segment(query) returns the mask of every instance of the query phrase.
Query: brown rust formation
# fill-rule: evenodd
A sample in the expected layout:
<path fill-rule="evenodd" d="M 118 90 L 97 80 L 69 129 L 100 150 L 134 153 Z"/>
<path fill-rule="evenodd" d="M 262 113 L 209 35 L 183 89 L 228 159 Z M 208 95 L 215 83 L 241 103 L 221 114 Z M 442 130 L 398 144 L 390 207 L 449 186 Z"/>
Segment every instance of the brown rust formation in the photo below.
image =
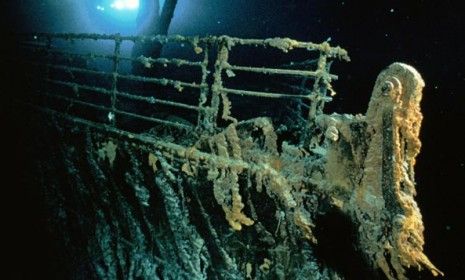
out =
<path fill-rule="evenodd" d="M 424 242 L 422 217 L 414 198 L 416 193 L 414 175 L 415 159 L 420 150 L 421 144 L 419 137 L 422 118 L 420 104 L 424 83 L 421 77 L 413 67 L 400 63 L 394 63 L 380 74 L 376 82 L 366 115 L 358 117 L 350 117 L 337 115 L 323 116 L 320 121 L 325 127 L 328 136 L 326 173 L 329 186 L 343 189 L 343 195 L 333 195 L 337 205 L 343 212 L 348 213 L 359 226 L 359 235 L 360 245 L 374 266 L 381 268 L 389 279 L 405 279 L 405 267 L 427 268 L 435 275 L 442 274 L 423 253 Z"/>
<path fill-rule="evenodd" d="M 147 175 L 140 171 L 146 169 L 155 177 L 154 186 L 160 189 L 158 202 L 166 206 L 167 224 L 174 236 L 174 247 L 180 250 L 181 266 L 188 267 L 184 272 L 203 280 L 208 273 L 199 267 L 214 267 L 214 254 L 221 256 L 229 270 L 236 274 L 242 271 L 244 278 L 266 279 L 274 274 L 277 279 L 284 279 L 286 273 L 303 265 L 292 265 L 289 254 L 298 250 L 302 240 L 313 246 L 319 242 L 314 233 L 318 216 L 325 213 L 323 204 L 347 216 L 357 229 L 357 246 L 374 270 L 380 269 L 388 279 L 406 280 L 406 268 L 428 269 L 435 275 L 443 275 L 423 253 L 424 242 L 422 217 L 414 198 L 416 194 L 414 172 L 415 159 L 421 148 L 419 136 L 422 118 L 420 104 L 424 82 L 414 67 L 395 62 L 378 76 L 366 115 L 323 114 L 324 105 L 335 93 L 330 83 L 338 77 L 329 72 L 330 59 L 348 60 L 347 52 L 339 47 L 332 47 L 326 42 L 318 44 L 297 41 L 287 38 L 243 39 L 224 36 L 203 38 L 178 36 L 128 37 L 116 35 L 81 34 L 38 34 L 35 38 L 45 38 L 48 43 L 41 59 L 34 63 L 42 73 L 39 93 L 49 101 L 32 99 L 33 107 L 77 127 L 85 127 L 87 157 L 96 156 L 98 162 L 89 161 L 96 168 L 107 168 L 109 175 L 123 156 L 134 166 L 128 182 L 136 191 L 135 195 L 144 207 L 156 207 L 149 202 L 150 191 L 142 182 Z M 286 54 L 297 48 L 317 53 L 318 57 L 311 63 L 295 63 L 305 69 L 240 65 L 232 62 L 229 55 L 239 46 L 271 48 Z M 219 207 L 223 220 L 239 241 L 245 229 L 253 229 L 266 250 L 245 246 L 250 254 L 254 250 L 266 255 L 262 261 L 254 263 L 241 257 L 233 247 L 222 240 L 221 225 L 215 229 L 206 206 L 212 200 Z M 122 41 L 189 44 L 197 60 L 178 58 L 125 57 L 120 54 Z M 290 85 L 293 93 L 268 90 L 252 90 L 226 85 L 240 72 L 297 78 L 298 86 Z M 194 82 L 162 77 L 148 77 L 118 72 L 124 60 L 142 64 L 145 68 L 190 67 L 200 70 L 200 80 Z M 251 106 L 241 101 L 247 98 L 294 101 L 286 104 L 291 111 L 285 120 L 264 116 L 242 118 L 235 115 L 233 109 Z M 115 40 L 114 54 L 82 55 L 50 48 L 51 40 Z M 121 90 L 120 83 L 126 79 L 135 87 L 143 83 L 173 89 L 178 95 L 198 94 L 197 104 L 163 98 L 163 94 L 155 96 Z M 113 64 L 111 72 L 57 63 L 56 55 L 84 59 L 110 59 Z M 157 106 L 168 106 L 169 110 L 150 115 L 128 110 L 123 103 L 124 98 Z M 135 131 L 120 124 L 122 117 L 152 123 L 152 128 L 144 132 Z M 106 87 L 75 78 L 79 73 L 107 77 L 110 86 Z M 325 279 L 338 273 L 324 268 L 312 268 L 316 279 Z M 103 113 L 103 119 L 98 115 L 73 113 L 72 106 L 81 106 Z M 81 100 L 82 95 L 90 93 L 108 98 L 110 106 L 92 99 Z M 175 109 L 193 111 L 195 117 L 188 120 L 170 113 Z M 214 240 L 206 242 L 200 233 L 205 226 Z M 274 214 L 261 213 L 259 208 L 273 204 Z M 198 255 L 194 263 L 188 260 L 191 251 Z M 104 278 L 111 274 L 100 271 L 99 277 Z M 190 198 L 184 191 L 192 187 Z M 182 230 L 175 228 L 180 218 Z M 202 185 L 205 196 L 198 195 Z M 65 88 L 72 89 L 72 94 L 65 93 Z M 188 238 L 183 229 L 193 233 Z M 200 216 L 204 226 L 197 225 Z M 65 74 L 56 74 L 62 69 Z"/>
<path fill-rule="evenodd" d="M 304 238 L 317 242 L 312 233 L 312 216 L 305 207 L 305 194 L 316 187 L 315 191 L 323 193 L 332 204 L 351 217 L 352 221 L 358 226 L 360 247 L 373 266 L 381 269 L 389 279 L 406 279 L 404 267 L 428 268 L 435 275 L 442 274 L 423 253 L 424 242 L 422 217 L 414 198 L 416 194 L 414 176 L 415 157 L 419 154 L 421 144 L 419 137 L 422 118 L 420 104 L 424 82 L 416 70 L 410 66 L 400 63 L 395 63 L 379 74 L 366 115 L 351 116 L 347 115 L 320 115 L 317 120 L 319 126 L 324 129 L 324 145 L 308 149 L 322 153 L 324 163 L 317 169 L 314 162 L 307 162 L 306 147 L 290 145 L 284 142 L 280 154 L 277 150 L 277 134 L 268 119 L 260 118 L 236 125 L 232 124 L 222 132 L 208 139 L 210 153 L 217 155 L 218 159 L 208 162 L 208 179 L 214 182 L 213 192 L 218 203 L 222 205 L 226 219 L 234 230 L 240 230 L 244 226 L 251 226 L 255 222 L 243 213 L 244 204 L 239 193 L 238 176 L 246 172 L 249 184 L 243 187 L 252 187 L 251 180 L 255 181 L 254 185 L 260 193 L 264 185 L 267 194 L 291 214 L 287 217 L 300 228 Z M 262 146 L 246 132 L 259 129 L 264 139 Z M 229 160 L 245 164 L 229 164 Z M 192 164 L 189 170 L 196 167 Z"/>

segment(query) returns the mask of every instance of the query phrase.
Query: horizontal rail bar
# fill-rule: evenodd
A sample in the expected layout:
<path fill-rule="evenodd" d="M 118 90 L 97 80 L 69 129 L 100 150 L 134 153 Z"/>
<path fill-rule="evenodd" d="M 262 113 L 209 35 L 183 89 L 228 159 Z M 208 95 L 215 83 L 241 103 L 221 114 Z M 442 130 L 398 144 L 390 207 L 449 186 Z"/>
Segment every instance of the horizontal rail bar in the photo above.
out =
<path fill-rule="evenodd" d="M 228 168 L 250 170 L 253 172 L 263 171 L 265 168 L 272 176 L 286 180 L 280 172 L 261 163 L 247 162 L 241 159 L 228 158 L 226 161 L 224 157 L 202 151 L 191 147 L 187 147 L 177 144 L 160 140 L 151 135 L 132 133 L 106 124 L 93 122 L 85 119 L 68 115 L 49 108 L 45 108 L 32 104 L 24 104 L 43 113 L 58 117 L 76 126 L 80 125 L 87 128 L 110 134 L 115 137 L 119 137 L 126 141 L 137 142 L 139 148 L 148 152 L 152 152 L 158 150 L 163 151 L 172 155 L 179 160 L 190 161 L 201 161 L 205 165 L 201 167 L 207 167 L 213 164 L 221 169 Z M 310 178 L 302 178 L 305 182 L 316 185 L 320 185 L 320 183 Z"/>
<path fill-rule="evenodd" d="M 71 103 L 73 103 L 89 107 L 98 110 L 105 111 L 109 111 L 113 110 L 111 108 L 100 105 L 95 104 L 72 98 L 66 97 L 62 95 L 53 94 L 44 92 L 40 94 L 42 95 L 40 96 L 45 96 L 49 98 L 53 98 L 65 101 Z"/>
<path fill-rule="evenodd" d="M 74 72 L 78 72 L 91 74 L 104 75 L 110 76 L 111 75 L 117 75 L 118 78 L 135 81 L 145 82 L 152 83 L 164 86 L 171 86 L 181 92 L 184 88 L 188 88 L 201 89 L 203 85 L 199 84 L 186 82 L 181 81 L 163 78 L 157 78 L 141 76 L 132 75 L 128 74 L 128 75 L 110 72 L 99 71 L 76 67 L 62 65 L 48 64 L 41 64 L 43 65 L 52 68 L 64 70 Z M 40 63 L 25 62 L 27 63 L 36 64 L 40 65 Z"/>
<path fill-rule="evenodd" d="M 148 36 L 122 36 L 119 34 L 103 34 L 81 33 L 34 33 L 36 34 L 25 35 L 34 38 L 60 39 L 67 40 L 110 40 L 133 41 L 147 41 L 158 42 L 163 44 L 171 42 L 185 43 L 188 42 L 193 44 L 200 43 L 217 43 L 221 41 L 227 42 L 228 46 L 240 45 L 265 46 L 276 48 L 287 52 L 289 50 L 296 48 L 305 49 L 309 51 L 318 51 L 323 52 L 331 57 L 335 57 L 344 60 L 349 61 L 350 59 L 346 51 L 338 46 L 334 47 L 330 46 L 328 42 L 319 43 L 303 42 L 287 38 L 250 39 L 245 39 L 226 36 L 210 36 L 201 38 L 188 36 L 174 35 L 162 36 L 164 35 Z"/>
<path fill-rule="evenodd" d="M 172 64 L 179 67 L 180 66 L 186 66 L 201 67 L 203 66 L 203 62 L 185 60 L 183 59 L 171 58 L 173 59 L 163 58 L 155 58 L 149 57 L 141 56 L 137 58 L 120 57 L 120 60 L 121 59 L 140 62 L 144 65 L 149 65 L 154 63 L 161 64 Z"/>
<path fill-rule="evenodd" d="M 140 56 L 142 57 L 134 58 L 121 56 L 117 56 L 118 59 L 129 61 L 134 61 L 139 62 L 143 64 L 147 63 L 152 64 L 154 63 L 159 64 L 171 64 L 177 66 L 187 66 L 200 67 L 204 64 L 202 62 L 185 60 L 184 59 L 170 58 L 155 58 Z M 84 53 L 86 54 L 80 53 L 75 53 L 64 51 L 60 51 L 54 50 L 49 52 L 52 54 L 61 55 L 71 57 L 75 57 L 91 59 L 99 58 L 112 60 L 116 58 L 114 54 L 104 54 Z"/>
<path fill-rule="evenodd" d="M 129 80 L 145 82 L 158 84 L 163 86 L 167 86 L 168 85 L 172 86 L 180 91 L 185 87 L 188 88 L 192 88 L 199 89 L 202 87 L 200 84 L 184 82 L 182 81 L 163 78 L 156 78 L 140 76 L 132 75 L 118 75 L 118 78 L 126 79 Z"/>
<path fill-rule="evenodd" d="M 54 64 L 42 64 L 45 66 L 52 68 L 64 70 L 74 72 L 86 73 L 89 74 L 102 75 L 109 76 L 114 74 L 111 72 L 100 71 L 87 69 L 78 67 L 62 65 Z M 39 64 L 41 63 L 36 63 Z"/>
<path fill-rule="evenodd" d="M 190 42 L 197 37 L 190 37 L 178 35 L 171 35 L 163 36 L 165 35 L 145 36 L 123 36 L 119 34 L 108 34 L 86 33 L 34 33 L 32 34 L 26 34 L 26 36 L 31 36 L 36 39 L 43 38 L 50 39 L 73 40 L 106 40 L 137 41 L 148 41 L 164 43 L 175 42 Z"/>
<path fill-rule="evenodd" d="M 145 101 L 152 104 L 161 104 L 176 107 L 192 110 L 196 111 L 200 111 L 200 108 L 198 107 L 182 103 L 160 99 L 152 97 L 148 97 L 130 94 L 125 92 L 117 91 L 116 90 L 116 95 L 122 97 L 130 99 L 137 100 Z"/>
<path fill-rule="evenodd" d="M 113 75 L 113 73 L 111 72 L 100 71 L 77 67 L 64 65 L 47 63 L 41 63 L 39 62 L 22 59 L 17 61 L 24 63 L 37 66 L 43 66 L 67 71 L 85 73 L 89 74 L 102 75 L 107 75 L 105 76 Z"/>
<path fill-rule="evenodd" d="M 180 145 L 173 143 L 159 140 L 152 136 L 145 134 L 138 134 L 116 128 L 107 124 L 95 122 L 78 117 L 71 116 L 62 112 L 60 112 L 50 108 L 46 108 L 30 103 L 23 104 L 25 105 L 46 114 L 59 117 L 75 125 L 82 125 L 86 127 L 98 130 L 115 135 L 116 136 L 123 137 L 131 141 L 138 141 L 146 145 L 152 149 L 157 149 L 168 152 L 181 159 L 192 160 L 198 160 L 210 162 L 214 162 L 217 164 L 234 167 L 248 168 L 249 164 L 241 160 L 233 159 L 223 160 L 218 156 Z"/>
<path fill-rule="evenodd" d="M 286 75 L 302 76 L 309 77 L 318 77 L 323 75 L 326 73 L 332 79 L 337 79 L 338 77 L 337 75 L 331 74 L 325 72 L 315 71 L 300 70 L 282 69 L 273 68 L 259 67 L 240 66 L 236 65 L 226 65 L 222 68 L 232 70 L 259 73 L 265 74 Z"/>
<path fill-rule="evenodd" d="M 126 92 L 118 91 L 114 91 L 117 96 L 126 98 L 134 100 L 143 101 L 152 104 L 160 104 L 198 111 L 201 109 L 198 107 L 182 103 L 160 99 L 152 97 L 143 96 L 131 94 Z M 82 89 L 96 92 L 104 94 L 111 96 L 113 91 L 103 88 L 84 85 L 76 83 L 56 80 L 48 79 L 48 82 L 72 88 L 77 87 L 78 89 Z"/>
<path fill-rule="evenodd" d="M 140 76 L 132 75 L 127 75 L 110 72 L 98 71 L 94 70 L 90 70 L 82 68 L 62 65 L 46 64 L 42 64 L 42 65 L 57 69 L 65 70 L 74 72 L 78 72 L 91 74 L 104 75 L 117 75 L 118 78 L 135 81 L 145 82 L 152 83 L 164 86 L 171 86 L 180 91 L 184 88 L 188 88 L 201 89 L 203 86 L 200 84 L 185 82 L 182 81 L 163 78 L 156 78 Z M 37 63 L 27 62 L 33 64 L 41 64 Z"/>
<path fill-rule="evenodd" d="M 325 53 L 331 57 L 335 57 L 342 60 L 350 61 L 347 51 L 339 46 L 335 47 L 330 46 L 328 42 L 319 43 L 305 42 L 295 40 L 288 38 L 281 38 L 255 39 L 245 39 L 225 36 L 221 36 L 216 39 L 222 39 L 229 43 L 230 46 L 239 45 L 262 46 L 266 46 L 276 48 L 281 50 L 285 52 L 296 48 L 305 49 L 309 51 L 319 51 Z"/>
<path fill-rule="evenodd" d="M 306 88 L 304 88 L 300 86 L 294 86 L 289 84 L 283 83 L 279 83 L 279 85 L 284 86 L 290 89 L 295 92 L 299 92 L 303 94 L 301 95 L 305 95 L 309 96 L 309 99 L 313 101 L 317 100 L 321 100 L 325 102 L 330 102 L 334 99 L 333 98 L 329 96 L 325 96 L 317 95 L 315 96 L 313 91 Z"/>
<path fill-rule="evenodd" d="M 104 88 L 91 86 L 84 85 L 72 82 L 60 81 L 62 80 L 47 79 L 46 81 L 57 85 L 66 86 L 72 88 L 74 88 L 88 90 L 104 94 L 109 95 L 111 95 L 112 91 Z"/>
<path fill-rule="evenodd" d="M 77 67 L 64 65 L 47 63 L 41 63 L 36 61 L 32 61 L 23 59 L 20 59 L 19 62 L 36 66 L 43 66 L 51 68 L 63 70 L 67 71 L 84 73 L 91 74 L 108 76 L 113 74 L 112 72 L 108 72 L 102 71 L 92 70 L 84 68 Z"/>
<path fill-rule="evenodd" d="M 128 112 L 119 110 L 115 110 L 115 113 L 122 115 L 125 115 L 131 117 L 138 118 L 144 120 L 158 123 L 170 126 L 173 126 L 178 128 L 190 130 L 194 128 L 194 125 L 190 126 L 175 122 L 173 122 L 156 118 L 144 116 L 133 113 Z"/>
<path fill-rule="evenodd" d="M 273 98 L 288 98 L 293 99 L 291 98 L 308 99 L 313 99 L 313 97 L 309 95 L 297 95 L 293 94 L 277 93 L 264 92 L 245 90 L 226 88 L 225 89 L 224 87 L 219 89 L 220 92 L 224 92 L 242 96 L 252 96 L 256 97 Z"/>
<path fill-rule="evenodd" d="M 180 159 L 188 160 L 192 160 L 192 155 L 196 159 L 204 159 L 210 156 L 215 156 L 199 151 L 195 151 L 195 155 L 186 147 L 170 142 L 161 141 L 150 135 L 134 133 L 127 131 L 102 123 L 95 122 L 81 118 L 72 116 L 49 108 L 45 108 L 34 104 L 20 102 L 25 106 L 32 108 L 44 114 L 47 114 L 56 117 L 58 117 L 74 125 L 80 125 L 92 129 L 111 134 L 114 136 L 123 138 L 130 141 L 136 141 L 144 145 L 139 145 L 138 147 L 150 152 L 152 152 L 157 149 L 170 153 Z"/>
<path fill-rule="evenodd" d="M 114 59 L 115 56 L 112 54 L 107 54 L 87 53 L 76 53 L 65 51 L 52 50 L 51 49 L 50 54 L 66 56 L 71 57 L 76 57 L 92 59 L 98 58 L 107 59 Z"/>
<path fill-rule="evenodd" d="M 48 93 L 42 93 L 46 96 L 52 98 L 60 99 L 68 102 L 77 104 L 104 111 L 114 112 L 118 114 L 140 119 L 153 122 L 162 124 L 179 128 L 184 129 L 192 129 L 192 127 L 179 123 L 169 121 L 151 117 L 136 114 L 116 109 L 117 110 L 113 110 L 112 108 L 94 104 L 79 100 L 72 98 L 66 97 L 61 95 L 57 95 Z"/>

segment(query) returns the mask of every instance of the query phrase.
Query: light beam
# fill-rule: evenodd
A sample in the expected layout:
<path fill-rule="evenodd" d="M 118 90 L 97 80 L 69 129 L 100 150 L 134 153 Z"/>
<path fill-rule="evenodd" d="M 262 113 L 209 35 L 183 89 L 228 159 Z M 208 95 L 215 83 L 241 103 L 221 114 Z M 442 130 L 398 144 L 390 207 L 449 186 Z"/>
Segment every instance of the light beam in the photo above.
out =
<path fill-rule="evenodd" d="M 118 10 L 135 10 L 139 8 L 139 0 L 114 0 L 110 5 L 111 8 Z"/>

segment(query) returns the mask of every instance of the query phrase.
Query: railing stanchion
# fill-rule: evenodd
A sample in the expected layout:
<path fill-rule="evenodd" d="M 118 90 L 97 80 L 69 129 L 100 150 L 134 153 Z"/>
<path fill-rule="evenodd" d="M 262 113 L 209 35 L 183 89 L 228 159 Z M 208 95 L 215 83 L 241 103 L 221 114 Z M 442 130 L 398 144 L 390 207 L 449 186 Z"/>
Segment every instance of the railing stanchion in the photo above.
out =
<path fill-rule="evenodd" d="M 311 102 L 309 111 L 308 120 L 310 121 L 315 119 L 316 115 L 322 113 L 326 95 L 327 87 L 326 80 L 325 82 L 326 76 L 325 78 L 327 63 L 327 55 L 321 51 L 318 61 L 317 70 L 318 75 L 314 82 L 312 93 L 310 93 L 311 98 L 312 102 Z"/>
<path fill-rule="evenodd" d="M 210 46 L 208 42 L 206 42 L 203 48 L 204 55 L 201 68 L 202 73 L 200 93 L 198 106 L 199 108 L 197 127 L 201 129 L 205 129 L 209 131 L 213 129 L 212 123 L 208 121 L 209 115 L 208 107 L 206 106 L 208 99 L 209 89 L 208 80 L 209 72 L 208 68 L 209 62 L 209 56 Z"/>
<path fill-rule="evenodd" d="M 114 40 L 115 41 L 114 54 L 113 63 L 112 84 L 111 107 L 112 111 L 108 113 L 108 118 L 110 122 L 113 126 L 116 126 L 117 96 L 118 71 L 119 67 L 120 57 L 120 53 L 122 40 L 119 34 L 117 34 Z"/>
<path fill-rule="evenodd" d="M 226 40 L 221 39 L 218 41 L 217 52 L 217 56 L 215 64 L 215 70 L 213 76 L 213 83 L 211 89 L 212 98 L 211 103 L 211 108 L 212 112 L 210 114 L 211 123 L 216 127 L 217 126 L 217 122 L 220 106 L 220 96 L 223 85 L 222 79 L 222 75 L 224 68 L 228 61 L 229 53 L 228 46 Z"/>

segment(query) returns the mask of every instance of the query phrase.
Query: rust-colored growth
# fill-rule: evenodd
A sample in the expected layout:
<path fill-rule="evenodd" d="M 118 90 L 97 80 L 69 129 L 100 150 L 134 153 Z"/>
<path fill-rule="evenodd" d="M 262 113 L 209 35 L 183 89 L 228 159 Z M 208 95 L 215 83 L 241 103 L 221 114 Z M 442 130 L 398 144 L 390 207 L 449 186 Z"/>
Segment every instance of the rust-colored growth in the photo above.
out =
<path fill-rule="evenodd" d="M 423 252 L 424 239 L 423 234 L 424 229 L 421 214 L 414 198 L 415 192 L 414 173 L 415 158 L 420 150 L 419 134 L 422 117 L 420 105 L 424 83 L 420 75 L 413 67 L 400 63 L 394 63 L 380 74 L 376 82 L 366 116 L 356 119 L 337 115 L 323 116 L 321 122 L 327 130 L 337 128 L 339 139 L 334 138 L 334 132 L 327 135 L 328 151 L 326 177 L 330 184 L 336 186 L 344 182 L 346 193 L 334 196 L 338 201 L 342 201 L 342 210 L 349 215 L 355 223 L 359 225 L 359 245 L 375 268 L 381 268 L 389 279 L 406 279 L 404 267 L 428 268 L 434 275 L 443 275 L 430 261 Z M 360 141 L 360 129 L 356 131 L 354 127 L 365 127 L 362 135 L 364 141 Z M 348 143 L 351 148 L 350 152 L 340 147 Z"/>

